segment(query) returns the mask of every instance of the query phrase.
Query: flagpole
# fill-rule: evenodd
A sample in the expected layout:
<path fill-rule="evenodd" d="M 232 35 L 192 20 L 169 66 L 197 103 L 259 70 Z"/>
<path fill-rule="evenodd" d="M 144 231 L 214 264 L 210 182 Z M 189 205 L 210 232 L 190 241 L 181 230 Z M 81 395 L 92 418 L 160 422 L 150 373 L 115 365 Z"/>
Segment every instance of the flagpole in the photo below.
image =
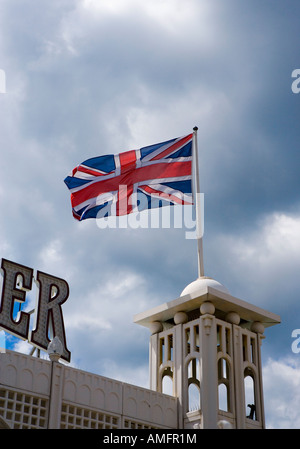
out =
<path fill-rule="evenodd" d="M 198 277 L 203 277 L 204 275 L 203 247 L 203 243 L 202 239 L 203 237 L 201 228 L 201 215 L 200 192 L 199 168 L 198 163 L 198 148 L 197 135 L 198 127 L 195 126 L 193 129 L 194 133 L 193 134 L 193 148 L 194 174 L 194 190 L 195 196 L 196 218 L 196 228 L 197 246 L 198 268 Z"/>

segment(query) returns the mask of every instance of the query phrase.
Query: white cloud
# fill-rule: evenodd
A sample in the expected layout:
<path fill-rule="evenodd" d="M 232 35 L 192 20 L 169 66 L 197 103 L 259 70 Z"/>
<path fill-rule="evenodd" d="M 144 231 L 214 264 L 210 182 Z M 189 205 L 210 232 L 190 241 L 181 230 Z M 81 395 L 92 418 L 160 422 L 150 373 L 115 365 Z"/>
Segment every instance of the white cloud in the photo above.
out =
<path fill-rule="evenodd" d="M 265 404 L 266 424 L 267 428 L 284 429 L 300 429 L 300 413 L 299 409 L 300 395 L 300 358 L 287 357 L 276 360 L 270 358 L 263 368 L 263 377 Z"/>
<path fill-rule="evenodd" d="M 299 262 L 300 244 L 300 216 L 274 212 L 268 216 L 259 224 L 259 228 L 250 234 L 249 238 L 237 239 L 237 247 L 236 251 L 238 254 L 239 260 L 243 261 L 251 259 L 255 259 L 259 267 L 269 267 L 273 269 L 275 265 L 285 271 L 290 269 L 295 263 L 295 260 Z M 287 268 L 286 264 L 290 265 Z"/>
<path fill-rule="evenodd" d="M 259 220 L 252 228 L 248 227 L 243 234 L 221 234 L 212 242 L 213 256 L 218 261 L 217 253 L 222 253 L 221 263 L 224 269 L 223 276 L 232 282 L 236 293 L 240 289 L 246 297 L 262 304 L 272 304 L 272 308 L 280 306 L 282 302 L 281 298 L 284 293 L 284 306 L 296 299 L 290 293 L 298 290 L 298 275 L 300 268 L 300 215 L 293 213 L 274 212 Z"/>
<path fill-rule="evenodd" d="M 194 0 L 188 0 L 183 3 L 179 0 L 154 0 L 150 2 L 146 2 L 142 3 L 138 0 L 112 0 L 108 2 L 100 0 L 82 0 L 79 6 L 79 10 L 87 11 L 98 19 L 109 16 L 115 16 L 119 17 L 134 16 L 141 18 L 148 19 L 155 27 L 155 23 L 160 24 L 161 27 L 165 27 L 170 32 L 180 32 L 180 27 L 184 26 L 188 23 L 194 25 L 199 17 L 203 18 L 203 22 L 207 24 L 198 31 L 202 33 L 208 29 L 207 18 L 212 9 L 210 2 L 206 1 L 198 2 Z"/>

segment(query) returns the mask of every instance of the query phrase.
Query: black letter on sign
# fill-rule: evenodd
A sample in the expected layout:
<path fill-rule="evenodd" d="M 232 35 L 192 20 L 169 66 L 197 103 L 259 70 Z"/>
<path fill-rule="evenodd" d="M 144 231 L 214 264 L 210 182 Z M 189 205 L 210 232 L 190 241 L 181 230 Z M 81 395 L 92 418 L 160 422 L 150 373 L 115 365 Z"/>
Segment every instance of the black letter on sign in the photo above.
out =
<path fill-rule="evenodd" d="M 26 340 L 28 336 L 30 318 L 29 313 L 21 312 L 16 322 L 13 317 L 14 301 L 25 302 L 26 298 L 26 291 L 30 291 L 32 286 L 33 270 L 25 266 L 3 259 L 2 260 L 1 265 L 3 277 L 2 297 L 0 311 L 0 326 L 11 333 Z"/>
<path fill-rule="evenodd" d="M 49 334 L 50 324 L 52 325 L 53 337 L 57 336 L 60 340 L 63 346 L 63 351 L 62 358 L 69 362 L 70 360 L 70 353 L 66 346 L 66 342 L 63 318 L 61 306 L 67 299 L 69 295 L 69 288 L 67 282 L 64 280 L 39 271 L 37 271 L 37 280 L 39 284 L 38 309 L 36 316 L 35 328 L 31 334 L 31 342 L 45 350 L 46 350 L 50 341 Z"/>

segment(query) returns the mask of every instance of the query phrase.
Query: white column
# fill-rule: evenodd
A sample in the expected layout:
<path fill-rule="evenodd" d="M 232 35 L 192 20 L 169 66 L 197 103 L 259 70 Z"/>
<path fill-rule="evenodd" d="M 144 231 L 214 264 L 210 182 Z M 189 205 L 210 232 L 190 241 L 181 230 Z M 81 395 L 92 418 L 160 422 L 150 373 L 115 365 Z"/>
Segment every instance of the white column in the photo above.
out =
<path fill-rule="evenodd" d="M 158 334 L 162 331 L 163 327 L 160 321 L 156 321 L 151 324 L 150 328 L 151 334 L 149 348 L 149 359 L 150 381 L 150 389 L 154 391 L 158 391 L 158 376 L 160 360 L 158 360 L 159 356 L 159 338 Z"/>
<path fill-rule="evenodd" d="M 264 327 L 262 323 L 258 322 L 253 322 L 251 326 L 251 331 L 256 333 L 257 358 L 256 362 L 257 372 L 258 372 L 256 388 L 256 398 L 257 416 L 261 422 L 263 428 L 265 428 L 264 399 L 263 390 L 262 367 L 261 350 L 262 341 L 265 337 L 263 335 L 264 331 Z"/>
<path fill-rule="evenodd" d="M 202 427 L 205 429 L 213 429 L 217 428 L 218 398 L 217 353 L 217 335 L 215 318 L 213 314 L 215 310 L 213 304 L 206 302 L 201 305 L 200 310 L 202 314 L 200 318 L 200 341 L 201 363 L 201 374 L 200 378 L 201 398 L 201 406 L 203 421 Z"/>
<path fill-rule="evenodd" d="M 59 429 L 60 427 L 61 410 L 62 400 L 62 396 L 64 377 L 64 366 L 58 362 L 51 362 L 52 364 L 51 383 L 50 387 L 49 404 L 48 429 Z"/>
<path fill-rule="evenodd" d="M 184 412 L 186 405 L 187 395 L 186 386 L 184 383 L 184 372 L 185 368 L 184 359 L 183 343 L 184 341 L 183 328 L 183 324 L 188 321 L 188 315 L 184 312 L 177 312 L 174 317 L 175 326 L 174 341 L 174 362 L 175 360 L 174 369 L 175 395 L 178 399 L 178 428 L 184 429 Z"/>
<path fill-rule="evenodd" d="M 260 398 L 261 416 L 262 426 L 265 430 L 265 421 L 264 402 L 263 386 L 262 369 L 261 349 L 261 347 L 262 341 L 265 337 L 259 334 L 257 336 L 258 344 L 257 342 L 258 352 L 259 374 L 259 382 L 260 386 L 259 390 Z"/>
<path fill-rule="evenodd" d="M 233 354 L 234 378 L 235 386 L 234 390 L 235 402 L 235 410 L 236 428 L 241 429 L 245 428 L 245 404 L 244 383 L 243 360 L 243 353 L 241 331 L 240 327 L 238 325 L 232 324 L 233 346 Z"/>

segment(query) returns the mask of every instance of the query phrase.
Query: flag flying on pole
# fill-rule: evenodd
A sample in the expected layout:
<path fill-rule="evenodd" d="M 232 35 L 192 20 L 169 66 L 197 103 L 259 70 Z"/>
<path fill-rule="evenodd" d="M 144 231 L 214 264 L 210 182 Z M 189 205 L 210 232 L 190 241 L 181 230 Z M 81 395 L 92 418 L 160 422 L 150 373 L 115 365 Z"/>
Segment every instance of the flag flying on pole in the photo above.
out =
<path fill-rule="evenodd" d="M 63 180 L 71 192 L 71 201 L 73 216 L 78 220 L 103 217 L 113 215 L 119 216 L 151 208 L 177 204 L 184 205 L 193 204 L 192 191 L 192 147 L 193 133 L 179 138 L 175 138 L 168 141 L 114 155 L 106 155 L 90 158 L 79 165 Z"/>

